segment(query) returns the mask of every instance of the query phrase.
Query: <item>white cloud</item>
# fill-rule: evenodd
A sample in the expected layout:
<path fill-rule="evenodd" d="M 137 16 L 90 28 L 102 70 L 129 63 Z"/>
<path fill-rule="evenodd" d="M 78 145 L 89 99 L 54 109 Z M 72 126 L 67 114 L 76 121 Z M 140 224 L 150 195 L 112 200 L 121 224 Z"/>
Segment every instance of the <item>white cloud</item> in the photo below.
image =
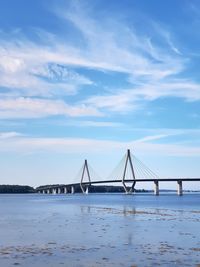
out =
<path fill-rule="evenodd" d="M 19 58 L 11 57 L 4 55 L 1 54 L 1 60 L 0 64 L 1 70 L 2 71 L 6 73 L 10 73 L 12 74 L 22 70 L 25 68 L 25 65 L 23 61 Z"/>
<path fill-rule="evenodd" d="M 111 94 L 96 96 L 94 96 L 90 97 L 86 100 L 82 102 L 85 103 L 95 107 L 99 109 L 106 109 L 110 111 L 119 112 L 126 112 L 130 110 L 138 109 L 139 107 L 139 103 L 137 103 L 139 99 L 137 95 L 134 91 L 128 90 L 121 90 L 121 91 Z"/>
<path fill-rule="evenodd" d="M 145 101 L 150 101 L 166 97 L 177 97 L 182 98 L 188 101 L 200 101 L 200 85 L 194 82 L 186 80 L 181 80 L 175 79 L 177 80 L 165 81 L 161 81 L 147 84 L 145 83 L 137 86 L 137 87 L 126 90 L 121 89 L 116 92 L 112 92 L 108 94 L 96 96 L 89 97 L 89 98 L 82 102 L 90 105 L 101 110 L 106 109 L 113 112 L 118 112 L 123 113 L 132 110 L 132 111 L 136 110 L 141 109 Z"/>
<path fill-rule="evenodd" d="M 35 99 L 31 98 L 26 98 L 20 97 L 22 98 L 16 98 L 0 99 L 0 118 L 34 118 L 50 116 L 61 115 L 74 117 L 89 116 L 100 116 L 102 115 L 99 111 L 94 108 L 83 105 L 75 105 L 71 106 L 60 100 Z"/>
<path fill-rule="evenodd" d="M 146 136 L 143 138 L 137 140 L 136 142 L 137 142 L 141 143 L 142 141 L 142 143 L 145 142 L 156 140 L 158 140 L 169 136 L 169 134 L 158 134 L 160 135 Z"/>
<path fill-rule="evenodd" d="M 22 136 L 22 134 L 15 132 L 0 132 L 0 139 L 5 139 L 17 137 Z"/>
<path fill-rule="evenodd" d="M 62 54 L 62 50 L 58 52 L 55 47 L 55 51 L 51 51 L 51 47 L 47 47 L 37 44 L 31 43 L 27 40 L 17 42 L 12 40 L 9 42 L 0 42 L 0 55 L 1 59 L 0 66 L 0 86 L 12 89 L 7 95 L 34 96 L 50 96 L 72 94 L 76 93 L 82 85 L 89 85 L 93 83 L 92 81 L 82 75 L 79 74 L 74 71 L 70 70 L 70 67 L 65 66 L 65 60 L 60 60 L 63 58 Z"/>
<path fill-rule="evenodd" d="M 177 79 L 177 80 L 166 81 L 159 82 L 161 83 L 156 83 L 142 86 L 139 90 L 135 90 L 135 94 L 139 95 L 145 98 L 146 99 L 151 99 L 149 100 L 157 99 L 163 97 L 169 96 L 185 98 L 187 100 L 191 101 L 200 100 L 200 84 L 186 80 Z"/>

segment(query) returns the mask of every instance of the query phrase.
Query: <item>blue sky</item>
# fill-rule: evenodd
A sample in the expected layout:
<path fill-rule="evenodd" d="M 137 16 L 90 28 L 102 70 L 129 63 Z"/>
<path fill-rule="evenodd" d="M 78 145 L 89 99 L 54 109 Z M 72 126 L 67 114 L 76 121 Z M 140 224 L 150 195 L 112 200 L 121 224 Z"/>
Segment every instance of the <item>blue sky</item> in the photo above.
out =
<path fill-rule="evenodd" d="M 128 148 L 161 177 L 200 177 L 199 161 L 200 157 L 200 80 L 199 76 L 200 62 L 200 36 L 198 32 L 200 25 L 200 1 L 188 0 L 161 1 L 157 0 L 93 1 L 18 0 L 20 1 L 2 0 L 0 4 L 0 160 L 1 175 L 0 183 L 15 183 L 35 185 L 54 183 L 67 183 L 73 179 L 81 166 L 84 158 L 88 158 L 89 162 L 104 179 L 110 173 Z M 187 188 L 200 188 L 199 185 L 190 184 Z"/>

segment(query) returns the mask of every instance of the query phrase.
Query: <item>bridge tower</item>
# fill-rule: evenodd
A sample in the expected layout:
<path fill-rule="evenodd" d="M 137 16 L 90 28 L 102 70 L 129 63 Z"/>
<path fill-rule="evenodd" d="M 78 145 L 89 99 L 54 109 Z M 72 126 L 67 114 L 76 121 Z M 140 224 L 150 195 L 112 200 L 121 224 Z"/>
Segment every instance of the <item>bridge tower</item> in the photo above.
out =
<path fill-rule="evenodd" d="M 125 163 L 125 165 L 123 175 L 122 182 L 124 189 L 126 193 L 127 194 L 131 194 L 134 190 L 134 186 L 135 188 L 136 181 L 133 181 L 132 184 L 131 188 L 129 189 L 127 185 L 126 184 L 126 176 L 128 168 L 128 164 L 130 165 L 131 175 L 131 180 L 135 180 L 135 174 L 132 161 L 131 156 L 130 149 L 128 149 L 127 152 Z"/>
<path fill-rule="evenodd" d="M 91 183 L 91 179 L 88 166 L 87 160 L 84 161 L 83 169 L 81 177 L 80 187 L 82 191 L 84 194 L 88 194 L 88 185 L 87 185 L 85 190 L 84 188 L 84 177 L 86 173 L 89 182 L 89 186 Z"/>

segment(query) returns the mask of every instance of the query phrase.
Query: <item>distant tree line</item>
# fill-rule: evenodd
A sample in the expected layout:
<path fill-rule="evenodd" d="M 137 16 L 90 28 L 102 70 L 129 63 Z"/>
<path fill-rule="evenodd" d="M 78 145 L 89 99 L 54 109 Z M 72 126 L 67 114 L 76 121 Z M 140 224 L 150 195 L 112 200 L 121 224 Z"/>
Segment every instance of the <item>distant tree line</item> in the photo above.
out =
<path fill-rule="evenodd" d="M 117 186 L 105 185 L 102 185 L 98 186 L 90 186 L 89 188 L 89 192 L 92 193 L 124 193 L 124 189 L 123 186 Z M 133 190 L 136 192 L 148 192 L 147 190 L 141 189 L 142 190 L 138 189 Z M 132 188 L 128 187 L 129 190 Z"/>
<path fill-rule="evenodd" d="M 20 185 L 0 185 L 0 194 L 9 194 L 16 193 L 14 194 L 23 193 L 35 193 L 35 189 L 33 187 Z"/>

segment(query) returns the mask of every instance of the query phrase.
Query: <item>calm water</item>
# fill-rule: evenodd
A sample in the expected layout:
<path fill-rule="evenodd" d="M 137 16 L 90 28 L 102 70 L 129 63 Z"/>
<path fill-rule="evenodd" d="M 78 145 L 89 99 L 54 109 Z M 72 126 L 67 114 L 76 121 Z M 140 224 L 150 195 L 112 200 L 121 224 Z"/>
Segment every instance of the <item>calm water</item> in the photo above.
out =
<path fill-rule="evenodd" d="M 200 194 L 188 194 L 181 197 L 171 194 L 157 197 L 149 194 L 130 195 L 100 194 L 78 195 L 0 195 L 0 267 L 14 266 L 35 267 L 80 266 L 162 266 L 200 266 Z"/>

